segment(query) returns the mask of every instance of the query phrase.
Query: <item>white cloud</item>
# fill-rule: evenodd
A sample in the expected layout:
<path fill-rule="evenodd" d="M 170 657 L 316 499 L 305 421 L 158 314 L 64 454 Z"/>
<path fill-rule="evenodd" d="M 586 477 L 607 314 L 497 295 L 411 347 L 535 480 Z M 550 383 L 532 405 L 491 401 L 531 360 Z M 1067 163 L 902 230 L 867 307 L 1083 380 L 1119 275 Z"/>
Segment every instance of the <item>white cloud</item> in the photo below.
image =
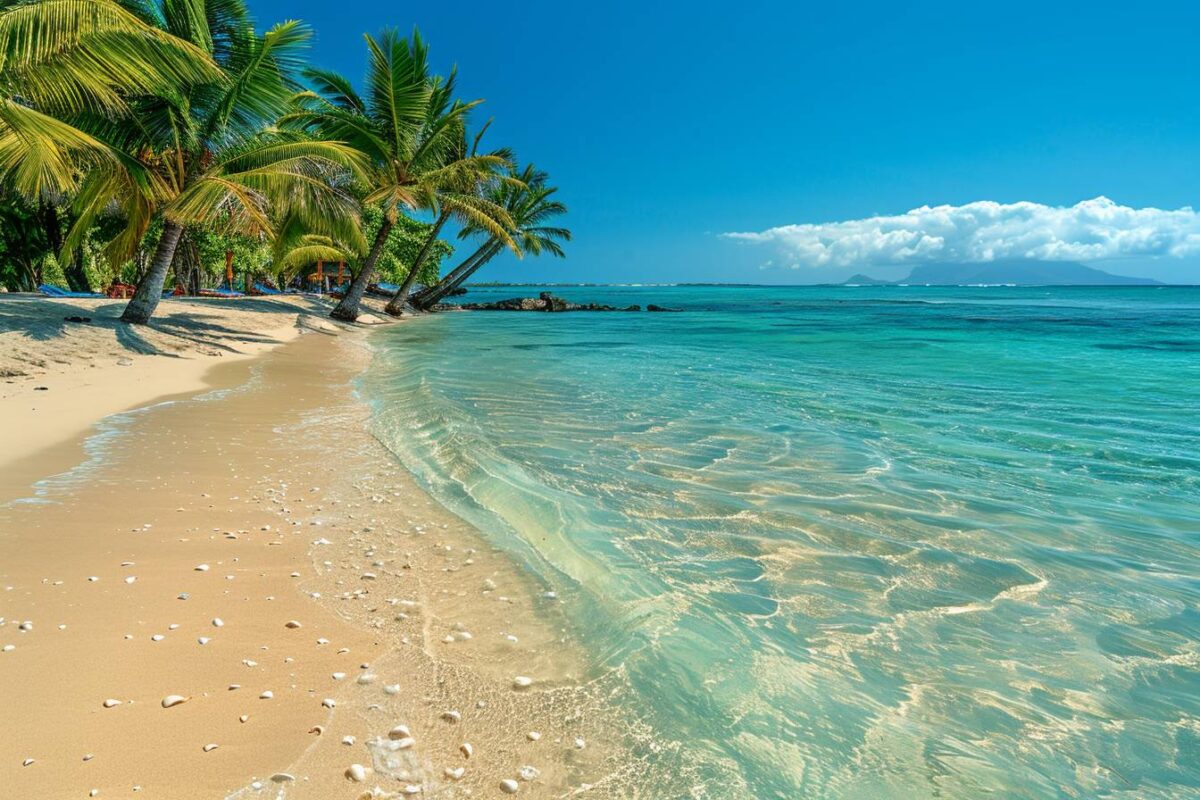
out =
<path fill-rule="evenodd" d="M 792 268 L 884 265 L 935 262 L 986 262 L 1008 259 L 1032 259 L 1056 261 L 1091 261 L 1123 257 L 1184 256 L 1200 254 L 1200 215 L 1190 207 L 1173 210 L 1125 207 L 1101 196 L 1069 207 L 1053 207 L 1031 202 L 1005 204 L 983 200 L 960 206 L 921 207 L 902 214 L 828 223 L 787 225 L 758 232 L 726 232 L 723 237 L 753 243 L 775 245 L 784 257 L 783 264 Z"/>

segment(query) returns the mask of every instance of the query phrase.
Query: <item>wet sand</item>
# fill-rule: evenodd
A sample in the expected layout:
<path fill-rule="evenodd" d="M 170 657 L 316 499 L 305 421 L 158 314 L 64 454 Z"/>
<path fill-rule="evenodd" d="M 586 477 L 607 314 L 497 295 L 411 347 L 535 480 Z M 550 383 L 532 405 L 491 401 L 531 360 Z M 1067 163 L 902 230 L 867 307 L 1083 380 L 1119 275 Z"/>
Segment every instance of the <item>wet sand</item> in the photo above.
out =
<path fill-rule="evenodd" d="M 427 496 L 367 432 L 367 409 L 352 398 L 350 383 L 370 358 L 362 336 L 311 332 L 257 360 L 221 365 L 207 377 L 216 389 L 107 420 L 89 441 L 86 463 L 30 490 L 26 472 L 0 471 L 0 697 L 7 734 L 0 738 L 0 782 L 8 795 L 33 797 L 306 798 L 505 796 L 514 785 L 521 797 L 628 796 L 627 728 L 606 706 L 604 682 L 591 682 L 579 650 L 566 639 L 547 587 L 532 585 L 508 557 L 484 544 L 478 533 Z M 171 694 L 187 700 L 164 709 Z"/>

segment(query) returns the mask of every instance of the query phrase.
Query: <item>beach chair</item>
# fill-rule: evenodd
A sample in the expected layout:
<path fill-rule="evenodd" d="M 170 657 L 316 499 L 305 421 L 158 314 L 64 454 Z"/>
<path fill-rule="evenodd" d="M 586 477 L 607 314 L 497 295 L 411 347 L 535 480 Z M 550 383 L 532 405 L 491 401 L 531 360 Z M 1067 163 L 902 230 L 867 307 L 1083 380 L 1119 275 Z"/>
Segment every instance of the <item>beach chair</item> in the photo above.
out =
<path fill-rule="evenodd" d="M 260 282 L 255 282 L 252 286 L 252 293 L 260 295 L 280 295 L 284 293 L 268 286 Z"/>
<path fill-rule="evenodd" d="M 226 298 L 233 298 L 244 297 L 244 293 L 233 290 L 221 288 L 206 288 L 199 291 L 199 296 L 205 297 Z"/>
<path fill-rule="evenodd" d="M 104 298 L 104 294 L 88 292 L 74 292 L 62 289 L 58 287 L 46 284 L 41 284 L 38 288 L 41 293 L 46 296 L 52 298 Z"/>

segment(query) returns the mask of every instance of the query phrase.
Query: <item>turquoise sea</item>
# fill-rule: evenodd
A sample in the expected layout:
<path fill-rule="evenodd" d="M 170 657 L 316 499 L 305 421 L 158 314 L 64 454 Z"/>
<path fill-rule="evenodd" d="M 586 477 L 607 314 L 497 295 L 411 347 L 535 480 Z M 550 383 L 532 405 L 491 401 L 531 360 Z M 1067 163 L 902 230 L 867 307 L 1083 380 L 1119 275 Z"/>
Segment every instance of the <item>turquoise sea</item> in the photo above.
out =
<path fill-rule="evenodd" d="M 616 675 L 614 696 L 683 755 L 656 773 L 652 748 L 637 796 L 649 798 L 1147 798 L 1200 796 L 1200 288 L 581 287 L 553 289 L 570 300 L 679 306 L 680 314 L 443 314 L 377 332 L 377 355 L 360 388 L 375 407 L 374 431 L 439 499 L 516 557 L 556 599 L 599 675 Z M 467 301 L 530 295 L 537 288 L 473 289 Z"/>

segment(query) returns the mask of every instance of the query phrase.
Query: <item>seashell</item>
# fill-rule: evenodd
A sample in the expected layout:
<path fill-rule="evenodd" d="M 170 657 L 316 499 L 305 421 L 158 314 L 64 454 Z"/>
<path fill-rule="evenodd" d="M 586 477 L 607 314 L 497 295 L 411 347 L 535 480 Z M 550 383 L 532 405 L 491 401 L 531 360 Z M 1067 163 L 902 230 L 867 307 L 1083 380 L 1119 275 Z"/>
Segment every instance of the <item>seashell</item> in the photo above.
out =
<path fill-rule="evenodd" d="M 466 759 L 470 759 L 474 752 L 473 746 L 469 743 L 464 743 L 459 747 L 460 751 Z"/>
<path fill-rule="evenodd" d="M 529 688 L 533 683 L 533 679 L 525 676 L 516 676 L 513 681 L 513 687 L 517 689 Z"/>
<path fill-rule="evenodd" d="M 272 775 L 270 779 L 272 782 L 281 783 L 291 782 L 295 781 L 295 776 L 289 773 L 284 772 L 280 772 Z"/>
<path fill-rule="evenodd" d="M 211 637 L 198 637 L 198 643 L 202 645 L 206 645 L 207 643 L 211 641 Z"/>
<path fill-rule="evenodd" d="M 102 704 L 104 708 L 111 708 L 116 706 L 122 704 L 121 700 L 109 698 L 104 700 Z"/>
<path fill-rule="evenodd" d="M 405 737 L 395 740 L 390 749 L 399 750 L 411 749 L 415 744 L 415 740 L 409 737 Z"/>
<path fill-rule="evenodd" d="M 240 684 L 233 683 L 235 684 L 231 684 L 227 687 L 228 691 L 233 691 L 237 690 L 241 688 Z"/>
<path fill-rule="evenodd" d="M 527 739 L 532 742 L 536 742 L 541 738 L 541 734 L 536 731 L 531 731 L 527 733 Z"/>
<path fill-rule="evenodd" d="M 521 767 L 518 772 L 519 778 L 523 781 L 529 782 L 538 778 L 540 774 L 540 771 L 534 767 L 526 765 Z"/>
<path fill-rule="evenodd" d="M 245 723 L 249 720 L 249 716 L 244 714 L 239 716 L 239 722 L 241 723 Z"/>
<path fill-rule="evenodd" d="M 366 769 L 363 765 L 355 763 L 349 766 L 345 772 L 345 776 L 350 780 L 354 782 L 365 782 L 366 778 Z"/>
<path fill-rule="evenodd" d="M 329 640 L 324 638 L 318 638 L 315 642 L 319 645 L 324 645 L 329 643 Z"/>
<path fill-rule="evenodd" d="M 371 684 L 375 681 L 376 677 L 375 675 L 368 673 L 363 673 L 356 679 L 356 683 L 360 685 L 367 685 Z"/>
<path fill-rule="evenodd" d="M 214 618 L 210 623 L 215 627 L 223 627 L 225 623 L 221 618 Z"/>
<path fill-rule="evenodd" d="M 173 631 L 178 629 L 181 626 L 177 623 L 173 623 L 168 625 L 168 629 Z"/>
<path fill-rule="evenodd" d="M 400 684 L 392 684 L 384 686 L 384 692 L 389 695 L 397 695 L 400 691 Z"/>
<path fill-rule="evenodd" d="M 440 717 L 444 720 L 453 723 L 458 723 L 461 719 L 461 714 L 456 710 L 450 710 L 443 713 Z"/>
<path fill-rule="evenodd" d="M 346 677 L 346 673 L 342 672 L 334 672 L 331 676 L 333 680 L 339 681 L 344 679 Z"/>
<path fill-rule="evenodd" d="M 161 700 L 161 705 L 164 709 L 173 707 L 189 701 L 190 697 L 172 694 L 165 697 Z"/>
<path fill-rule="evenodd" d="M 356 740 L 354 736 L 350 735 L 342 736 L 341 742 L 345 745 L 349 746 L 353 746 Z"/>
<path fill-rule="evenodd" d="M 209 571 L 210 568 L 208 564 L 200 564 L 194 567 L 194 571 L 198 571 L 203 572 Z"/>
<path fill-rule="evenodd" d="M 455 768 L 451 768 L 447 767 L 444 771 L 446 777 L 456 780 L 460 780 L 465 773 L 465 768 L 461 767 Z"/>
<path fill-rule="evenodd" d="M 164 640 L 165 636 L 161 634 L 155 634 L 150 637 L 152 641 L 157 642 Z"/>
<path fill-rule="evenodd" d="M 90 582 L 96 582 L 100 579 L 96 576 L 90 576 L 86 579 Z"/>
<path fill-rule="evenodd" d="M 214 743 L 210 743 L 203 746 L 203 752 L 210 752 L 218 748 L 218 745 Z"/>
<path fill-rule="evenodd" d="M 585 748 L 586 744 L 584 738 L 576 738 L 574 741 L 575 748 L 581 750 Z"/>
<path fill-rule="evenodd" d="M 267 690 L 262 692 L 259 696 L 260 699 L 268 700 L 273 698 L 273 691 Z"/>
<path fill-rule="evenodd" d="M 500 783 L 500 790 L 508 794 L 514 794 L 518 792 L 519 788 L 519 784 L 514 779 L 503 779 Z"/>
<path fill-rule="evenodd" d="M 324 727 L 320 725 L 312 726 L 308 731 L 309 734 L 315 734 L 319 736 L 324 733 Z"/>
<path fill-rule="evenodd" d="M 398 740 L 411 737 L 410 729 L 405 725 L 397 725 L 389 731 L 388 738 L 394 740 Z"/>
<path fill-rule="evenodd" d="M 22 761 L 22 766 L 25 767 L 29 766 L 35 763 L 35 759 L 31 758 L 27 758 Z"/>
<path fill-rule="evenodd" d="M 125 584 L 130 584 L 134 583 L 137 579 L 136 576 L 129 576 L 124 579 Z"/>
<path fill-rule="evenodd" d="M 301 623 L 295 620 L 291 620 L 285 623 L 285 627 L 291 629 L 298 629 L 302 627 Z"/>
<path fill-rule="evenodd" d="M 418 785 L 412 784 L 408 784 L 402 789 L 402 793 L 408 795 L 413 795 L 418 794 L 422 792 L 422 787 Z"/>
<path fill-rule="evenodd" d="M 330 698 L 327 698 L 322 701 L 322 706 L 327 708 L 332 709 L 336 706 L 336 701 Z"/>

